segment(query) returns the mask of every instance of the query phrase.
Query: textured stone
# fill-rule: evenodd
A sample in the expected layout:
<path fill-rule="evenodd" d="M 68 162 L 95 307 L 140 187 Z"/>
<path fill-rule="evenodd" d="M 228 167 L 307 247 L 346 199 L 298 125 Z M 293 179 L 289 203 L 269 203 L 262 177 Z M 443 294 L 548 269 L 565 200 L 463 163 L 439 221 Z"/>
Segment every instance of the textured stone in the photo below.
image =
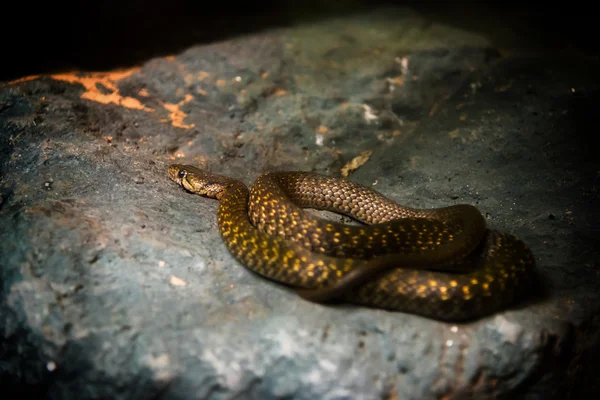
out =
<path fill-rule="evenodd" d="M 599 394 L 597 384 L 582 384 L 598 364 L 598 257 L 594 232 L 598 230 L 598 163 L 585 135 L 599 97 L 594 68 L 577 60 L 555 57 L 526 59 L 492 50 L 484 39 L 458 29 L 432 24 L 410 11 L 381 11 L 194 47 L 172 58 L 153 59 L 137 69 L 117 73 L 31 77 L 0 87 L 0 279 L 0 378 L 3 382 L 38 383 L 51 398 L 170 399 L 188 398 L 391 399 L 476 398 L 496 397 L 559 398 Z M 314 170 L 339 177 L 344 166 L 367 150 L 371 152 L 349 178 L 373 186 L 407 206 L 434 207 L 464 202 L 480 206 L 492 227 L 519 235 L 535 252 L 542 290 L 512 309 L 469 324 L 447 324 L 407 314 L 349 306 L 321 306 L 301 300 L 289 289 L 256 276 L 234 261 L 221 242 L 216 225 L 216 202 L 185 193 L 166 177 L 166 166 L 175 159 L 250 181 L 263 172 L 280 169 Z"/>

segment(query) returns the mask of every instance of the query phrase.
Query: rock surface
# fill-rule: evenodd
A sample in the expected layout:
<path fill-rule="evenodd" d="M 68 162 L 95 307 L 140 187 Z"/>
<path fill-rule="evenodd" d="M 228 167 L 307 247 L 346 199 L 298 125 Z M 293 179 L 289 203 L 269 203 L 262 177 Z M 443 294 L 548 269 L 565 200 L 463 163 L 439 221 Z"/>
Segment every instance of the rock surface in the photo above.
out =
<path fill-rule="evenodd" d="M 484 38 L 454 28 L 433 24 L 408 10 L 388 10 L 252 35 L 192 48 L 175 56 L 151 60 L 141 67 L 123 71 L 29 77 L 0 86 L 0 338 L 0 380 L 4 383 L 37 384 L 50 398 L 175 399 L 287 398 L 306 399 L 558 398 L 599 395 L 598 385 L 585 382 L 598 364 L 598 250 L 598 160 L 586 137 L 599 99 L 596 66 L 576 59 L 547 55 L 530 57 L 493 50 Z M 167 178 L 166 166 L 177 159 L 242 179 L 248 183 L 263 172 L 281 169 L 311 170 L 363 182 L 404 204 L 428 208 L 466 202 L 479 206 L 493 228 L 519 235 L 535 253 L 542 291 L 511 310 L 468 324 L 449 324 L 401 313 L 350 306 L 321 306 L 301 300 L 289 289 L 257 277 L 233 260 L 220 240 L 216 224 L 216 202 L 187 194 Z"/>

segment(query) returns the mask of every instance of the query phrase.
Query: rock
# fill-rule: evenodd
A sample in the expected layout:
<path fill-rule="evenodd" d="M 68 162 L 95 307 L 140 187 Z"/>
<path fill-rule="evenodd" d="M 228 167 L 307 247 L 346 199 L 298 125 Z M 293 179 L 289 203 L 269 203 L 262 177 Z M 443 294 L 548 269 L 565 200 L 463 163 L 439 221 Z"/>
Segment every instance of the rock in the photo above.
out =
<path fill-rule="evenodd" d="M 543 399 L 599 395 L 599 387 L 585 383 L 598 365 L 598 257 L 594 232 L 598 230 L 598 160 L 586 136 L 599 94 L 594 65 L 559 56 L 525 58 L 496 51 L 483 38 L 454 28 L 431 24 L 414 13 L 403 10 L 379 11 L 196 46 L 174 57 L 152 59 L 140 68 L 111 72 L 38 76 L 7 83 L 0 88 L 0 270 L 2 282 L 0 301 L 0 381 L 34 385 L 49 398 L 109 399 L 177 398 L 401 399 L 522 397 Z M 168 179 L 165 168 L 176 159 L 250 181 L 264 172 L 281 169 L 312 170 L 340 177 L 341 171 L 406 205 L 433 207 L 466 202 L 479 206 L 493 228 L 516 234 L 534 250 L 540 281 L 540 291 L 511 309 L 471 323 L 449 324 L 401 313 L 347 305 L 325 306 L 302 301 L 291 289 L 263 279 L 236 263 L 221 241 L 216 224 L 217 202 L 188 194 Z"/>

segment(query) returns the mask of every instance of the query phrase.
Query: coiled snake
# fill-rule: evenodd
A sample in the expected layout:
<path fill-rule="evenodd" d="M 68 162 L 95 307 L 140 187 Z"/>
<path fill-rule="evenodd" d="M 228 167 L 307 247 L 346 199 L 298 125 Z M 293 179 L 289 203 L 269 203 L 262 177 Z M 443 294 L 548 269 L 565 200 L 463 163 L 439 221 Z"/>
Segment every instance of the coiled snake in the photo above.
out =
<path fill-rule="evenodd" d="M 295 287 L 301 296 L 311 301 L 326 302 L 341 300 L 363 305 L 407 312 L 441 320 L 454 321 L 473 319 L 495 312 L 509 305 L 529 289 L 535 259 L 527 245 L 514 236 L 486 228 L 485 220 L 475 207 L 464 204 L 434 209 L 418 209 L 401 206 L 370 188 L 350 181 L 306 172 L 276 172 L 260 176 L 249 190 L 243 182 L 186 165 L 174 164 L 168 168 L 169 177 L 190 192 L 219 200 L 217 219 L 221 237 L 234 257 L 249 269 L 269 279 Z M 328 210 L 348 215 L 367 225 L 353 226 L 320 219 L 301 210 L 306 207 Z"/>

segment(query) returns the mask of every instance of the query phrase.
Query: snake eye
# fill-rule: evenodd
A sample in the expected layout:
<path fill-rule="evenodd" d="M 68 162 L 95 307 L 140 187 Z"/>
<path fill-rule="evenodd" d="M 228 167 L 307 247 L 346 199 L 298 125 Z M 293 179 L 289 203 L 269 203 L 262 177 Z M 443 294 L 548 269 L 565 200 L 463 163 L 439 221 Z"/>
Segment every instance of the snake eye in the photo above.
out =
<path fill-rule="evenodd" d="M 178 173 L 178 178 L 184 178 L 187 174 L 188 173 L 184 170 L 180 170 Z"/>

